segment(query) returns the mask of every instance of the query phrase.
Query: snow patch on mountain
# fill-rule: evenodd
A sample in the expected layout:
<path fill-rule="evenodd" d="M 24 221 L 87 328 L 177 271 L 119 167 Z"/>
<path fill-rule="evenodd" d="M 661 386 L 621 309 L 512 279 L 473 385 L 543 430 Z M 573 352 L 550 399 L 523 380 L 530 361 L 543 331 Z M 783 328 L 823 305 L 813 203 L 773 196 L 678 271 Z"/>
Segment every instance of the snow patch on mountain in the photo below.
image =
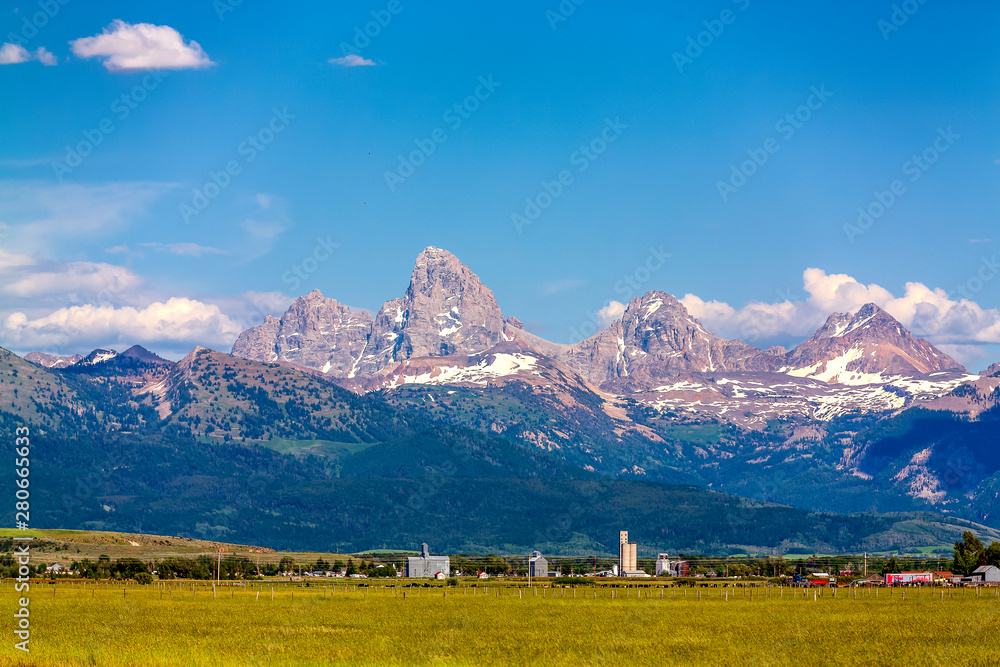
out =
<path fill-rule="evenodd" d="M 481 385 L 486 385 L 490 380 L 517 374 L 523 371 L 531 371 L 538 361 L 537 357 L 519 353 L 498 353 L 484 359 L 478 364 L 470 366 L 447 365 L 437 366 L 430 370 L 421 373 L 409 374 L 404 371 L 394 374 L 390 387 L 396 387 L 407 384 L 421 384 L 440 385 L 465 383 Z"/>

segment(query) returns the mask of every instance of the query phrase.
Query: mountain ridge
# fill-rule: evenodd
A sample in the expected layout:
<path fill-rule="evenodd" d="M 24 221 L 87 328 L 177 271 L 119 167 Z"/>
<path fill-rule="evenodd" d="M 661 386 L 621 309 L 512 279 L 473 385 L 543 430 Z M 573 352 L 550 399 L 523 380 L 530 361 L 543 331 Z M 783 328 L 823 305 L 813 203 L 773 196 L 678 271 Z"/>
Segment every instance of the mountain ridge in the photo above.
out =
<path fill-rule="evenodd" d="M 660 409 L 684 409 L 739 422 L 763 424 L 768 418 L 805 411 L 820 419 L 848 411 L 892 411 L 920 401 L 937 399 L 976 377 L 927 341 L 914 336 L 875 303 L 866 304 L 853 313 L 834 313 L 805 341 L 789 351 L 777 347 L 763 350 L 742 341 L 725 339 L 708 330 L 675 296 L 655 289 L 630 300 L 619 320 L 575 345 L 553 343 L 526 331 L 516 317 L 505 317 L 493 294 L 472 270 L 447 250 L 429 247 L 418 255 L 404 296 L 386 301 L 374 318 L 354 312 L 316 290 L 296 300 L 281 318 L 270 317 L 261 325 L 243 332 L 232 350 L 237 356 L 310 368 L 357 392 L 391 389 L 404 384 L 461 384 L 502 381 L 490 363 L 491 380 L 481 372 L 482 358 L 506 354 L 504 344 L 519 344 L 523 363 L 507 363 L 510 379 L 528 380 L 534 366 L 560 365 L 608 395 L 629 397 Z"/>

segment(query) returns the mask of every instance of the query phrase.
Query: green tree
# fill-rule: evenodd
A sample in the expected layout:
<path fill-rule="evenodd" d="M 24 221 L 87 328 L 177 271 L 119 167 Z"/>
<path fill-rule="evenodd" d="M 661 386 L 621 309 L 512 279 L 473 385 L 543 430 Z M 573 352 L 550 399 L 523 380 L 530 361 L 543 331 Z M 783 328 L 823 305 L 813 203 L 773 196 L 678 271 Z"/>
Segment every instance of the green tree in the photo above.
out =
<path fill-rule="evenodd" d="M 1000 568 L 1000 542 L 994 542 L 986 549 L 985 556 L 986 564 L 992 565 Z"/>
<path fill-rule="evenodd" d="M 882 565 L 881 573 L 883 576 L 890 573 L 897 573 L 901 571 L 901 569 L 895 557 L 891 557 Z"/>
<path fill-rule="evenodd" d="M 951 570 L 966 576 L 970 575 L 979 565 L 984 564 L 987 557 L 983 543 L 970 531 L 965 531 L 962 540 L 954 543 L 954 557 Z"/>

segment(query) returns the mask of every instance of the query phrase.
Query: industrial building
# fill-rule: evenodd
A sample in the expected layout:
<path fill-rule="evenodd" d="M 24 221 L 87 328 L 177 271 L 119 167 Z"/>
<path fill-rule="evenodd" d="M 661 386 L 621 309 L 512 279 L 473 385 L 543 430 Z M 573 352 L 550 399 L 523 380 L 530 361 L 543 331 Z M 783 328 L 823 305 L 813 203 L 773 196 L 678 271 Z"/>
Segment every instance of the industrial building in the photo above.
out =
<path fill-rule="evenodd" d="M 542 555 L 539 551 L 533 551 L 529 561 L 529 576 L 534 577 L 545 577 L 549 576 L 547 560 Z"/>
<path fill-rule="evenodd" d="M 687 577 L 689 574 L 689 565 L 687 561 L 678 560 L 670 561 L 668 554 L 662 553 L 658 555 L 655 572 L 657 577 L 663 576 L 666 577 Z"/>
<path fill-rule="evenodd" d="M 444 578 L 450 576 L 450 560 L 448 556 L 432 556 L 429 554 L 428 545 L 424 542 L 421 546 L 421 556 L 406 557 L 405 573 L 405 577 L 410 578 Z"/>
<path fill-rule="evenodd" d="M 620 531 L 619 536 L 619 560 L 618 569 L 620 576 L 627 577 L 643 577 L 650 576 L 637 568 L 637 543 L 628 541 L 628 531 Z"/>

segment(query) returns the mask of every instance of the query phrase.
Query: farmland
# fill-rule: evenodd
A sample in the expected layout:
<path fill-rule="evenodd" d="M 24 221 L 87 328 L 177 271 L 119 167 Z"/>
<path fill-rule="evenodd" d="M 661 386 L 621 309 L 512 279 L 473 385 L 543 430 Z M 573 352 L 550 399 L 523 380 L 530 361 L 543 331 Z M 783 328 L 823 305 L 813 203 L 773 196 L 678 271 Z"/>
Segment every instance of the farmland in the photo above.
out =
<path fill-rule="evenodd" d="M 0 665 L 122 665 L 497 664 L 622 664 L 774 665 L 787 664 L 995 664 L 999 660 L 1000 602 L 996 589 L 874 590 L 829 590 L 731 587 L 661 588 L 663 582 L 633 586 L 525 587 L 484 582 L 392 588 L 400 582 L 369 580 L 369 586 L 330 580 L 298 584 L 262 582 L 213 590 L 211 583 L 158 582 L 145 586 L 74 581 L 31 585 L 31 654 L 14 650 L 12 640 L 0 648 Z M 0 605 L 12 611 L 17 603 L 11 582 L 0 584 Z"/>

